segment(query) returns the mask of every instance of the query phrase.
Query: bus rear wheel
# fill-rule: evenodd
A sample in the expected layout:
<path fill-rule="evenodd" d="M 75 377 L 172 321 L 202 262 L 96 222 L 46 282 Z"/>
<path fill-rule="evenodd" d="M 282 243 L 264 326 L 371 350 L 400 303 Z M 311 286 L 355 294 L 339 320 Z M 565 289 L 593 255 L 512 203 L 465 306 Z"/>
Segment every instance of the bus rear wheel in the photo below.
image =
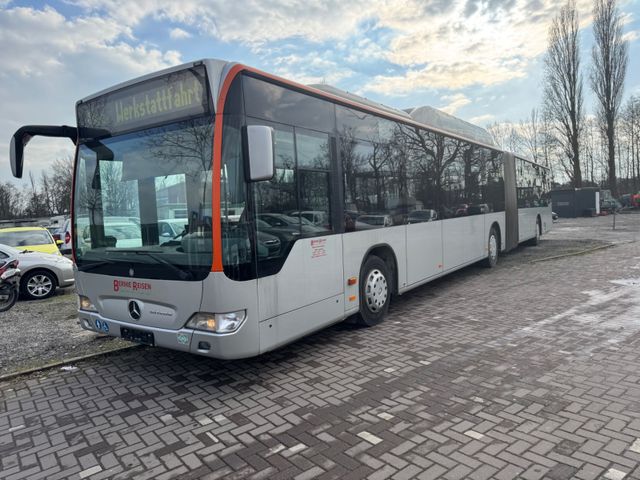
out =
<path fill-rule="evenodd" d="M 536 221 L 535 232 L 535 236 L 529 241 L 529 245 L 534 246 L 538 246 L 540 242 L 541 232 L 541 226 L 540 221 L 538 218 Z"/>
<path fill-rule="evenodd" d="M 493 268 L 497 265 L 499 252 L 499 239 L 497 231 L 495 227 L 491 227 L 488 239 L 487 250 L 488 250 L 488 254 L 484 262 L 484 265 L 489 268 Z"/>
<path fill-rule="evenodd" d="M 386 263 L 380 258 L 374 255 L 370 255 L 366 260 L 362 266 L 360 273 L 359 291 L 360 297 L 360 310 L 357 319 L 359 324 L 363 326 L 370 327 L 374 326 L 382 322 L 388 311 L 391 295 L 391 277 L 389 269 Z"/>

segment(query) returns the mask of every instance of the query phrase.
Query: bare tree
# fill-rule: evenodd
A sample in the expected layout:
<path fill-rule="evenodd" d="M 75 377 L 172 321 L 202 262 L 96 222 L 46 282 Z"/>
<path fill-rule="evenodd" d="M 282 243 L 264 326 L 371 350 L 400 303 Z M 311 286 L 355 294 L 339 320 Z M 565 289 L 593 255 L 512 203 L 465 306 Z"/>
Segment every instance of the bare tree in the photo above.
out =
<path fill-rule="evenodd" d="M 65 214 L 70 212 L 73 168 L 73 158 L 69 155 L 68 157 L 56 159 L 53 163 L 50 170 L 50 181 L 53 192 L 54 204 L 54 210 L 56 214 Z"/>
<path fill-rule="evenodd" d="M 495 122 L 487 126 L 486 129 L 491 136 L 497 146 L 502 149 L 515 153 L 519 153 L 519 146 L 521 140 L 512 123 L 508 120 L 502 123 L 498 122 Z"/>
<path fill-rule="evenodd" d="M 632 177 L 626 190 L 636 192 L 640 189 L 640 97 L 633 96 L 629 98 L 622 114 L 622 121 L 621 126 L 625 141 L 628 146 L 628 153 L 631 165 Z"/>
<path fill-rule="evenodd" d="M 519 128 L 519 134 L 528 157 L 539 164 L 541 157 L 540 151 L 541 149 L 541 139 L 540 122 L 538 112 L 535 108 L 531 110 L 530 117 L 526 120 L 520 121 Z"/>
<path fill-rule="evenodd" d="M 574 0 L 569 0 L 554 19 L 549 30 L 549 46 L 545 61 L 545 86 L 544 97 L 545 108 L 554 122 L 555 127 L 558 131 L 558 138 L 562 143 L 570 168 L 567 172 L 570 176 L 572 184 L 576 187 L 582 187 L 582 176 L 580 160 L 580 148 L 579 141 L 584 114 L 583 103 L 583 82 L 580 70 L 580 51 L 578 15 Z"/>
<path fill-rule="evenodd" d="M 23 215 L 23 203 L 21 194 L 15 186 L 9 182 L 4 183 L 0 183 L 0 220 L 18 218 Z"/>
<path fill-rule="evenodd" d="M 611 192 L 614 197 L 618 196 L 615 155 L 615 124 L 620 111 L 624 82 L 628 61 L 628 43 L 623 39 L 622 20 L 616 5 L 616 0 L 594 0 L 594 21 L 593 25 L 595 41 L 592 52 L 592 59 L 593 63 L 590 78 L 592 88 L 598 100 L 598 115 L 602 130 L 607 140 L 608 166 L 608 181 Z"/>

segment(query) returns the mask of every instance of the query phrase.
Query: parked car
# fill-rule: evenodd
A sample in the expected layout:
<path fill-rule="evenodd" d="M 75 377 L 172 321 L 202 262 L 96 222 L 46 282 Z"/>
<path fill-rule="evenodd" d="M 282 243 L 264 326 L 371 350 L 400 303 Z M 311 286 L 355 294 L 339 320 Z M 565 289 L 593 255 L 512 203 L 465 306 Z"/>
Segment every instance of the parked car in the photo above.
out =
<path fill-rule="evenodd" d="M 612 212 L 620 210 L 622 207 L 621 203 L 615 199 L 611 198 L 609 198 L 601 201 L 600 210 L 603 212 L 613 213 Z"/>
<path fill-rule="evenodd" d="M 142 238 L 140 228 L 138 224 L 128 221 L 118 221 L 113 223 L 109 222 L 104 224 L 104 231 L 105 239 L 110 241 L 109 247 L 124 248 L 133 248 L 142 246 Z M 91 242 L 91 229 L 89 225 L 85 225 L 77 227 L 82 229 L 80 238 L 78 240 L 79 249 Z"/>
<path fill-rule="evenodd" d="M 0 244 L 11 246 L 19 250 L 28 250 L 51 254 L 60 255 L 58 245 L 48 230 L 43 227 L 14 227 L 10 228 L 4 228 L 0 229 Z"/>
<path fill-rule="evenodd" d="M 0 243 L 0 256 L 15 256 L 18 260 L 21 273 L 20 284 L 20 291 L 23 297 L 29 299 L 42 299 L 47 298 L 54 294 L 57 288 L 71 287 L 74 283 L 73 262 L 59 254 L 55 255 L 28 250 L 23 251 Z"/>
<path fill-rule="evenodd" d="M 466 216 L 469 214 L 468 211 L 469 205 L 467 204 L 460 204 L 456 210 L 454 216 L 457 217 Z"/>
<path fill-rule="evenodd" d="M 292 217 L 284 214 L 274 213 L 259 213 L 256 218 L 267 223 L 276 230 L 294 231 L 301 231 L 303 235 L 306 234 L 316 234 L 325 230 L 324 229 L 312 224 L 310 221 L 303 217 Z"/>
<path fill-rule="evenodd" d="M 469 205 L 466 212 L 467 215 L 477 215 L 482 214 L 491 213 L 492 210 L 489 204 L 473 204 L 473 205 Z"/>
<path fill-rule="evenodd" d="M 407 217 L 407 223 L 412 224 L 424 222 L 428 222 L 437 220 L 437 211 L 430 209 L 425 210 L 415 210 L 409 213 Z"/>
<path fill-rule="evenodd" d="M 55 241 L 60 240 L 59 229 L 60 231 L 60 226 L 52 226 L 50 225 L 45 227 L 49 232 L 51 234 Z"/>
<path fill-rule="evenodd" d="M 66 219 L 62 225 L 58 233 L 62 242 L 59 246 L 60 248 L 60 252 L 64 255 L 70 255 L 72 251 L 71 223 L 71 219 Z"/>
<path fill-rule="evenodd" d="M 329 220 L 327 212 L 321 211 L 313 211 L 295 211 L 290 213 L 289 215 L 295 217 L 299 216 L 307 220 L 311 223 L 318 226 L 324 226 L 328 224 Z"/>
<path fill-rule="evenodd" d="M 559 215 L 555 212 L 552 211 L 552 220 L 556 221 L 559 217 Z"/>
<path fill-rule="evenodd" d="M 382 214 L 380 215 L 362 215 L 357 218 L 355 226 L 356 230 L 362 230 L 378 228 L 384 227 L 388 227 L 393 225 L 393 221 L 391 216 Z"/>
<path fill-rule="evenodd" d="M 160 238 L 160 244 L 165 243 L 173 239 L 179 235 L 184 231 L 186 225 L 188 225 L 188 219 L 184 218 L 185 219 L 168 219 L 158 220 L 158 227 Z"/>

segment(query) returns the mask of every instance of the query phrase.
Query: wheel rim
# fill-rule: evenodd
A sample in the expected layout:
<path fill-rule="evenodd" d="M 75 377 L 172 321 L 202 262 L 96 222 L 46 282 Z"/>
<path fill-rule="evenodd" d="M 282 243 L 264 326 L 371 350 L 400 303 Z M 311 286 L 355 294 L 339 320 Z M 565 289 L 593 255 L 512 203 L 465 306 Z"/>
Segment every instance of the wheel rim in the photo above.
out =
<path fill-rule="evenodd" d="M 536 225 L 536 241 L 539 241 L 540 237 L 540 225 L 538 222 Z"/>
<path fill-rule="evenodd" d="M 32 276 L 27 283 L 27 290 L 29 294 L 35 297 L 42 297 L 48 295 L 51 291 L 53 287 L 53 283 L 49 277 L 45 275 L 40 274 Z"/>
<path fill-rule="evenodd" d="M 367 307 L 371 312 L 376 313 L 380 311 L 385 305 L 388 295 L 388 287 L 386 279 L 380 270 L 374 269 L 368 274 L 365 286 L 365 296 Z"/>
<path fill-rule="evenodd" d="M 497 241 L 496 236 L 492 234 L 489 239 L 489 254 L 492 261 L 496 259 L 497 257 L 497 250 L 498 252 Z"/>

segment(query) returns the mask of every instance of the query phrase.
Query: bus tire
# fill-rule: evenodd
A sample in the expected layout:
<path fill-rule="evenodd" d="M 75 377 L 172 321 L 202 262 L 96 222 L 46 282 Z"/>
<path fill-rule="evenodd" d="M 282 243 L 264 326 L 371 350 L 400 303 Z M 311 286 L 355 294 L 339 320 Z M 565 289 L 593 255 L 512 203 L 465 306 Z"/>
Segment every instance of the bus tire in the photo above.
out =
<path fill-rule="evenodd" d="M 369 255 L 361 267 L 359 287 L 360 301 L 360 310 L 357 316 L 358 324 L 368 327 L 374 326 L 382 322 L 388 311 L 391 295 L 391 287 L 392 277 L 389 269 L 386 263 L 380 257 L 373 255 Z"/>
<path fill-rule="evenodd" d="M 531 239 L 528 241 L 528 245 L 534 246 L 538 246 L 540 242 L 541 232 L 541 225 L 539 217 L 536 221 L 535 232 L 535 236 Z"/>
<path fill-rule="evenodd" d="M 499 253 L 500 245 L 499 236 L 495 227 L 492 225 L 488 238 L 487 242 L 487 247 L 488 253 L 486 258 L 484 262 L 484 265 L 489 268 L 493 268 L 497 265 Z"/>

